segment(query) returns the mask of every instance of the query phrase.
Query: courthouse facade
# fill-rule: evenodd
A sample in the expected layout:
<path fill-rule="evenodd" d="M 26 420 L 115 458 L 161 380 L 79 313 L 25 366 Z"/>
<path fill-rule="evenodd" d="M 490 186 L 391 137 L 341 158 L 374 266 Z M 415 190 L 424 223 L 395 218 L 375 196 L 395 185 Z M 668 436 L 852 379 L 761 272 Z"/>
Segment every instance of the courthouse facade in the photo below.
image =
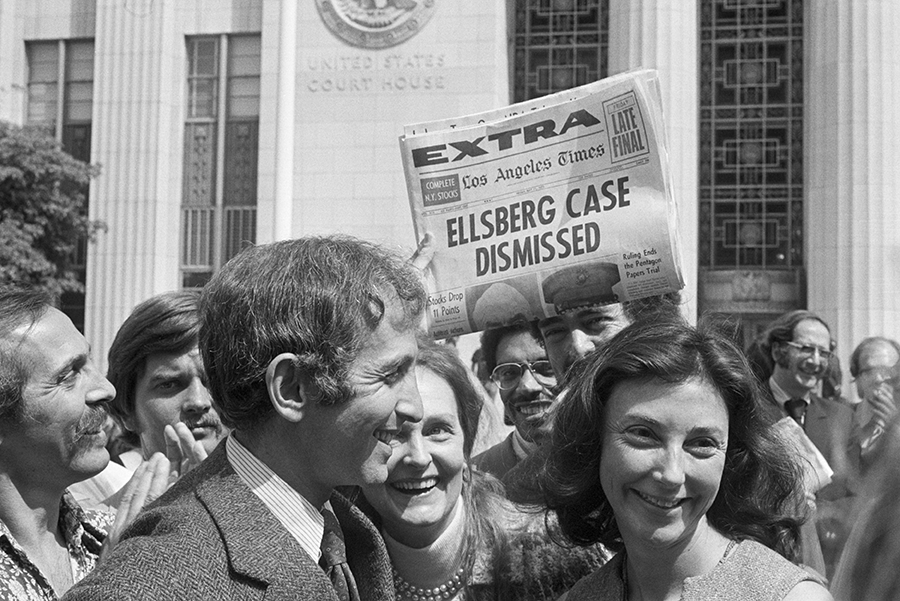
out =
<path fill-rule="evenodd" d="M 415 244 L 397 141 L 404 124 L 500 107 L 638 67 L 659 68 L 686 268 L 687 312 L 710 311 L 741 315 L 747 337 L 778 313 L 801 306 L 819 312 L 832 324 L 843 358 L 863 336 L 879 333 L 900 337 L 900 215 L 895 198 L 900 186 L 900 2 L 893 0 L 58 0 L 3 0 L 0 4 L 0 120 L 46 126 L 74 156 L 102 165 L 90 188 L 90 215 L 108 227 L 85 252 L 86 295 L 68 307 L 96 349 L 107 348 L 117 328 L 136 303 L 157 292 L 201 284 L 244 245 L 336 230 L 412 250 Z"/>

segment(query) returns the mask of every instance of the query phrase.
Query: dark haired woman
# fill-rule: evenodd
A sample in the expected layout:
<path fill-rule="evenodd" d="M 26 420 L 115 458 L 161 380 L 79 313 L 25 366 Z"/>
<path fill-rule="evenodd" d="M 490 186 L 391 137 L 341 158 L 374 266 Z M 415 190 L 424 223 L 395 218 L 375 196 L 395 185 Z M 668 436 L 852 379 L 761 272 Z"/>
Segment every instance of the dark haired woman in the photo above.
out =
<path fill-rule="evenodd" d="M 760 422 L 756 384 L 742 353 L 722 335 L 679 322 L 656 321 L 631 325 L 582 366 L 558 409 L 541 483 L 548 506 L 556 512 L 564 535 L 581 544 L 602 543 L 619 552 L 611 562 L 581 581 L 565 596 L 567 601 L 600 600 L 824 600 L 832 599 L 818 577 L 793 564 L 798 525 L 792 518 L 800 501 L 799 475 L 787 452 Z"/>

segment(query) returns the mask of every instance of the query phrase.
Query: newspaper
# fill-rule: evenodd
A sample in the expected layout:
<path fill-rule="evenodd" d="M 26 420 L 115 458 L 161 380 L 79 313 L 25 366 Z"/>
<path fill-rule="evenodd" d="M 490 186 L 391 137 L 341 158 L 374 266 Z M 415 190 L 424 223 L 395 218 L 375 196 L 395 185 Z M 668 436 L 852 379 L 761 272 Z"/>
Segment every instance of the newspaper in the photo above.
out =
<path fill-rule="evenodd" d="M 796 448 L 797 455 L 802 461 L 804 488 L 809 494 L 813 495 L 831 482 L 834 473 L 824 457 L 799 424 L 791 417 L 784 417 L 774 424 L 773 429 L 776 434 Z"/>
<path fill-rule="evenodd" d="M 431 335 L 441 338 L 555 315 L 578 306 L 615 303 L 676 291 L 684 287 L 675 207 L 667 161 L 657 72 L 641 69 L 542 98 L 484 113 L 406 126 L 400 142 L 408 191 L 417 238 L 430 231 L 436 238 L 436 252 L 430 267 L 428 313 Z"/>

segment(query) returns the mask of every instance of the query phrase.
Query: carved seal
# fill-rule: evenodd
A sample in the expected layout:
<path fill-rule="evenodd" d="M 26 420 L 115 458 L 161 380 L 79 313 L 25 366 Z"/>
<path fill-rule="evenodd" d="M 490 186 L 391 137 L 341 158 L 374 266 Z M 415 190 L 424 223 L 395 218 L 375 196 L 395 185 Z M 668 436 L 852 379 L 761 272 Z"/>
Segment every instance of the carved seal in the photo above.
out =
<path fill-rule="evenodd" d="M 380 49 L 400 44 L 417 33 L 431 17 L 435 9 L 435 0 L 315 0 L 320 15 L 329 30 L 346 43 L 363 48 Z"/>

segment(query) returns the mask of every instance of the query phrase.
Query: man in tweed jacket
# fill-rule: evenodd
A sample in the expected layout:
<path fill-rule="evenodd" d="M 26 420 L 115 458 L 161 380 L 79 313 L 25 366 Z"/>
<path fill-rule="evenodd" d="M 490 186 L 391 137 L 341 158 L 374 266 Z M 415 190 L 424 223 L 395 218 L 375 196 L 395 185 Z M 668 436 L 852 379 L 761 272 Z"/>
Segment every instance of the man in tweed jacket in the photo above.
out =
<path fill-rule="evenodd" d="M 234 431 L 201 466 L 180 480 L 137 518 L 107 560 L 65 598 L 71 601 L 111 599 L 248 599 L 339 600 L 335 587 L 318 564 L 326 514 L 335 514 L 345 541 L 351 599 L 374 600 L 395 598 L 389 560 L 380 535 L 368 519 L 333 489 L 337 486 L 384 482 L 393 440 L 404 422 L 421 420 L 422 408 L 415 380 L 416 332 L 426 298 L 417 273 L 408 264 L 376 246 L 347 236 L 298 239 L 250 248 L 231 260 L 205 287 L 201 300 L 200 347 L 211 391 L 223 421 Z"/>

